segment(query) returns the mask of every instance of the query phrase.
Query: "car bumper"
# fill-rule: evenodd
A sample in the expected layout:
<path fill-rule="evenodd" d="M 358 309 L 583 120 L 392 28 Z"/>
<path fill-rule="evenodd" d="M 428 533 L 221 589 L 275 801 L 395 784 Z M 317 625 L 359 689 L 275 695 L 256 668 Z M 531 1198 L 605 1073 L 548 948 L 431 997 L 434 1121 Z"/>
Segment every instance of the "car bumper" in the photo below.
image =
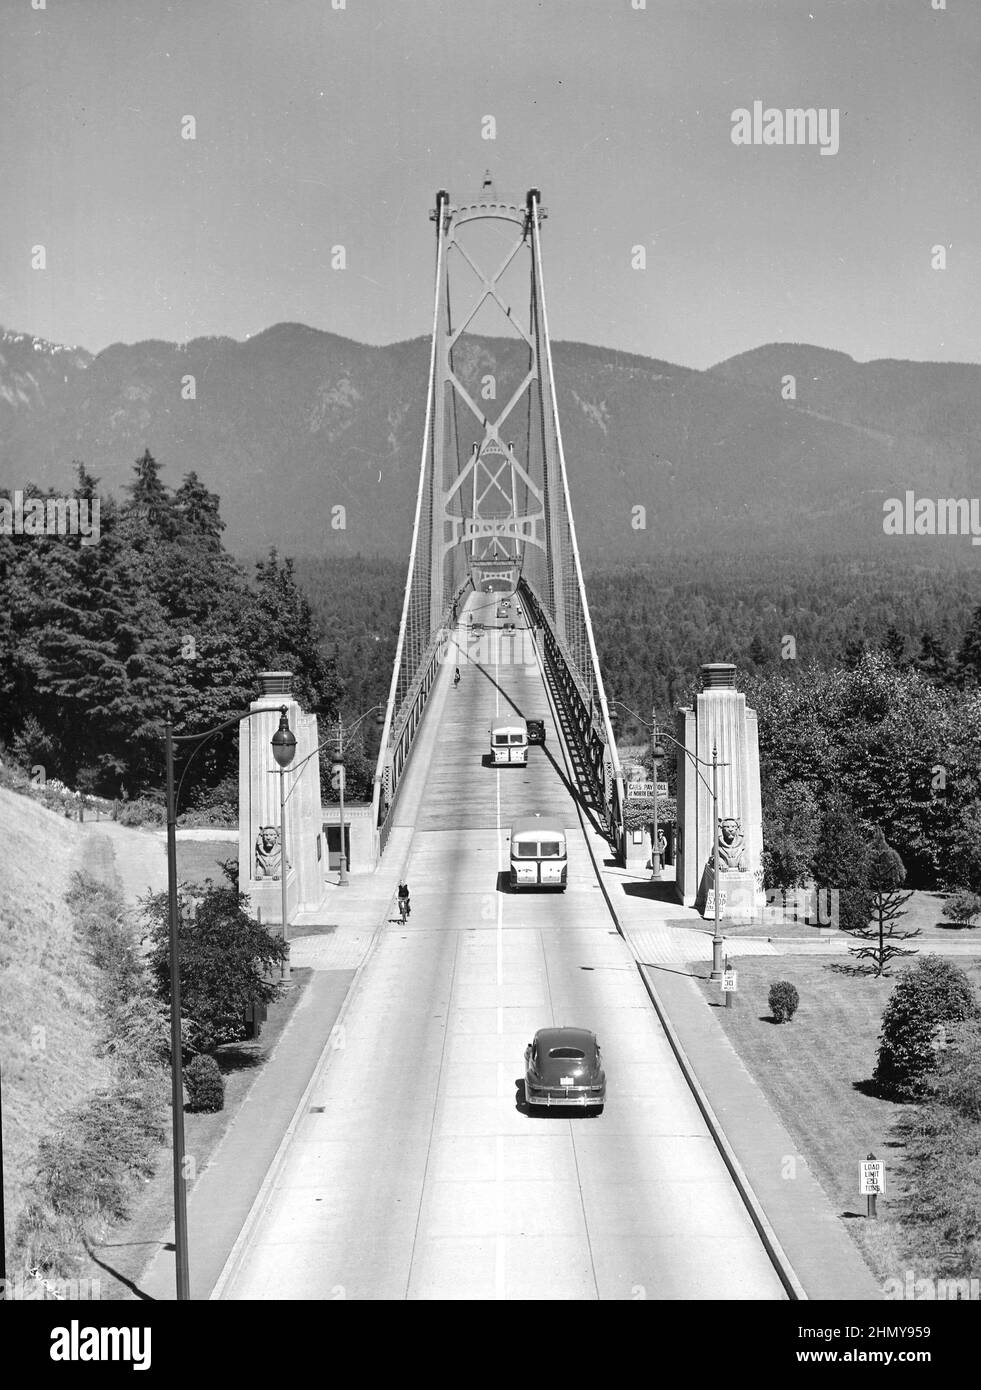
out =
<path fill-rule="evenodd" d="M 526 1087 L 526 1100 L 528 1105 L 546 1108 L 557 1107 L 568 1107 L 585 1108 L 605 1105 L 605 1093 L 599 1094 L 592 1094 L 580 1092 L 562 1095 L 555 1093 L 549 1093 L 537 1095 L 531 1093 Z"/>

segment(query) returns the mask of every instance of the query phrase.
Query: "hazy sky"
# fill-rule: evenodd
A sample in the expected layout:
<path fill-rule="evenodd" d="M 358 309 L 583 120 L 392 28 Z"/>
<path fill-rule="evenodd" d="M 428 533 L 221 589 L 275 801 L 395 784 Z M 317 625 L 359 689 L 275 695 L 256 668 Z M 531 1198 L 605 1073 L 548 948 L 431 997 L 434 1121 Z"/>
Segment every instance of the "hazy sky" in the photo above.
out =
<path fill-rule="evenodd" d="M 646 0 L 475 0 L 330 0 L 44 0 L 0 0 L 0 324 L 98 351 L 114 341 L 250 334 L 289 319 L 376 344 L 426 333 L 432 320 L 432 196 L 439 186 L 466 201 L 489 167 L 500 191 L 518 197 L 538 185 L 549 214 L 543 241 L 551 334 L 703 366 L 770 340 L 808 341 L 868 357 L 981 361 L 981 0 L 854 0 Z M 815 146 L 733 145 L 731 112 L 756 100 L 773 107 L 838 108 L 840 149 L 826 156 Z M 330 269 L 330 247 L 346 247 L 347 270 Z M 931 268 L 931 247 L 947 246 L 947 269 Z M 638 243 L 646 246 L 647 270 L 630 267 Z M 196 140 L 180 137 L 184 116 L 196 118 Z M 36 245 L 45 246 L 47 269 L 31 268 Z M 496 119 L 496 140 L 481 138 L 486 115 Z"/>

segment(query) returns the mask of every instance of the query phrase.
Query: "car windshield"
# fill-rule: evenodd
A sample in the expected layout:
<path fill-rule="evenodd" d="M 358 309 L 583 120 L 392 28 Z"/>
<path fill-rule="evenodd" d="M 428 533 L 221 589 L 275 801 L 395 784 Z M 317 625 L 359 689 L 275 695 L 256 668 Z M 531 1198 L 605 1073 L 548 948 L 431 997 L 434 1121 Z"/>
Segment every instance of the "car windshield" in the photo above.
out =
<path fill-rule="evenodd" d="M 583 1059 L 586 1055 L 583 1051 L 574 1047 L 565 1046 L 551 1049 L 548 1055 L 553 1058 L 574 1059 Z"/>

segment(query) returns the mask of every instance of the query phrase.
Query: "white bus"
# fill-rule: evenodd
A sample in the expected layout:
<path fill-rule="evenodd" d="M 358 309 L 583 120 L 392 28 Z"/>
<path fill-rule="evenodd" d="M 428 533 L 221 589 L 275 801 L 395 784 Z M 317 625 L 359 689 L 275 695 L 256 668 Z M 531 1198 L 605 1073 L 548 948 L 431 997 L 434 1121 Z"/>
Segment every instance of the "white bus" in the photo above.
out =
<path fill-rule="evenodd" d="M 515 820 L 511 830 L 510 857 L 510 887 L 515 890 L 528 888 L 551 887 L 563 892 L 567 885 L 567 841 L 565 829 L 559 821 L 538 816 Z"/>
<path fill-rule="evenodd" d="M 528 745 L 526 721 L 516 721 L 494 725 L 490 732 L 490 745 L 492 761 L 495 765 L 506 764 L 527 764 L 527 751 Z"/>

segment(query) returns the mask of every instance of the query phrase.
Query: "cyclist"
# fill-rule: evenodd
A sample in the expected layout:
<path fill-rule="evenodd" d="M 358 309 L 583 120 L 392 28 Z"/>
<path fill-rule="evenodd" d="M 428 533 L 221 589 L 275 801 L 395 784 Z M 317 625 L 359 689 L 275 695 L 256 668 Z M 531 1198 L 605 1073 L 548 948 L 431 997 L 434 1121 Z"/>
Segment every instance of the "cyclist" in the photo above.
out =
<path fill-rule="evenodd" d="M 410 915 L 410 900 L 409 889 L 407 884 L 404 880 L 399 882 L 398 893 L 398 903 L 399 911 L 402 923 L 404 924 Z"/>
<path fill-rule="evenodd" d="M 456 667 L 454 677 L 454 687 L 458 686 L 461 680 L 461 673 L 459 667 Z"/>

